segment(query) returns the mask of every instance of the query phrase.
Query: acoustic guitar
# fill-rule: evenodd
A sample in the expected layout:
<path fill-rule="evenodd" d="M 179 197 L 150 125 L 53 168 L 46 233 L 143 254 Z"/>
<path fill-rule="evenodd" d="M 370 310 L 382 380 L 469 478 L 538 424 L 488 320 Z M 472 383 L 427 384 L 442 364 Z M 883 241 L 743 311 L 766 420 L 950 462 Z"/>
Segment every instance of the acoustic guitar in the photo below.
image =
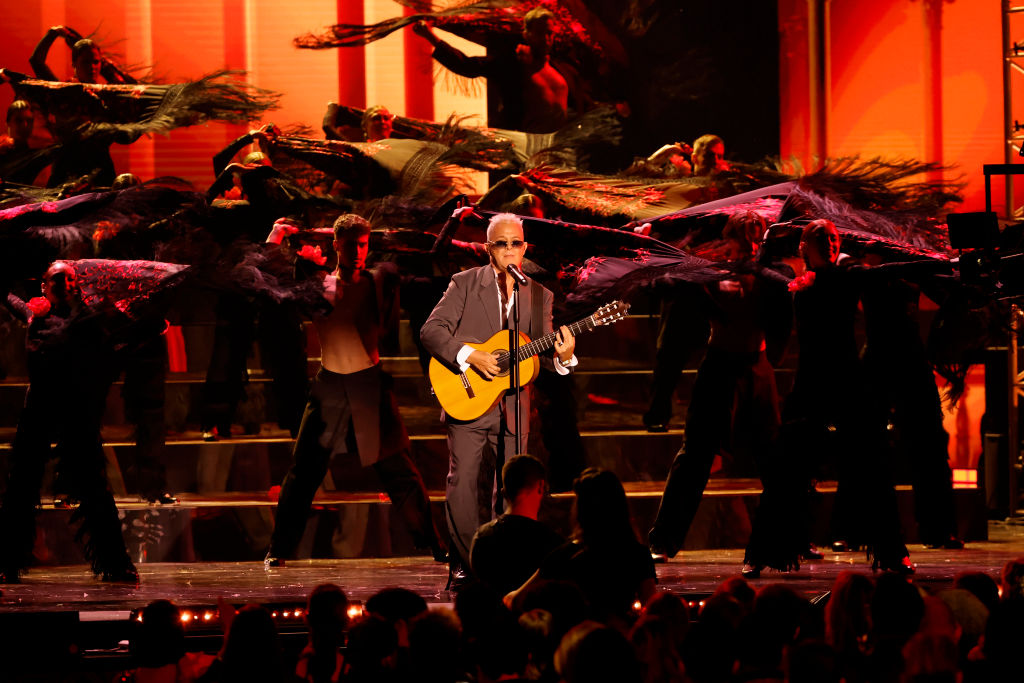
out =
<path fill-rule="evenodd" d="M 511 330 L 501 330 L 482 343 L 466 343 L 474 349 L 487 352 L 494 356 L 502 372 L 493 379 L 488 379 L 471 367 L 465 372 L 461 372 L 433 358 L 429 361 L 428 376 L 434 393 L 446 413 L 454 419 L 465 421 L 477 419 L 493 408 L 512 387 L 511 368 Z M 537 355 L 554 347 L 556 336 L 554 332 L 532 341 L 521 332 L 518 354 L 520 386 L 526 386 L 538 375 L 540 364 Z M 629 303 L 614 301 L 601 307 L 591 315 L 568 326 L 574 336 L 601 326 L 617 322 L 625 317 L 629 309 Z"/>

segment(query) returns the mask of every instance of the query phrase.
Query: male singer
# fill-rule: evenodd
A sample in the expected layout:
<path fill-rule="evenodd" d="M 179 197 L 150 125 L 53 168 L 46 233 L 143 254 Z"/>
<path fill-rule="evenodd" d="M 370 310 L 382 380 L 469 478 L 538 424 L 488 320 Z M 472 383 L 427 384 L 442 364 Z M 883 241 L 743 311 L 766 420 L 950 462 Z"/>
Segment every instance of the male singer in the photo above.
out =
<path fill-rule="evenodd" d="M 511 267 L 522 277 L 520 269 L 527 246 L 521 220 L 513 214 L 504 213 L 493 216 L 488 225 L 486 245 L 490 264 L 464 271 L 454 275 L 444 295 L 422 327 L 421 339 L 426 349 L 442 363 L 465 372 L 476 372 L 490 381 L 501 372 L 493 355 L 468 346 L 465 342 L 484 342 L 502 329 L 511 328 L 513 278 L 508 271 Z M 509 391 L 503 400 L 483 416 L 471 421 L 458 421 L 445 414 L 450 461 L 446 487 L 446 516 L 450 534 L 451 577 L 456 584 L 463 578 L 473 536 L 479 526 L 494 516 L 493 498 L 486 517 L 480 514 L 479 477 L 484 447 L 488 443 L 501 462 L 515 454 L 515 391 Z M 519 288 L 519 330 L 532 339 L 552 332 L 552 293 L 531 280 Z M 574 355 L 575 340 L 569 329 L 563 325 L 557 334 L 553 357 L 543 354 L 540 367 L 565 375 L 578 363 Z M 521 394 L 522 444 L 525 449 L 528 434 L 529 394 L 524 390 Z M 493 380 L 507 382 L 506 377 Z M 458 211 L 472 211 L 467 207 Z"/>

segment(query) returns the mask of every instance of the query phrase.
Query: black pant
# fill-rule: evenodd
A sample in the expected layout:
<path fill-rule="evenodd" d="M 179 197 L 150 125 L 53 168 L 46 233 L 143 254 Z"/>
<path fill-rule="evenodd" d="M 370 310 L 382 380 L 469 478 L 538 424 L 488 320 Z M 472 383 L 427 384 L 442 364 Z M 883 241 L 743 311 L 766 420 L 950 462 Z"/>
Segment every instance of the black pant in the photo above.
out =
<path fill-rule="evenodd" d="M 106 464 L 100 438 L 100 423 L 111 378 L 90 377 L 87 381 L 75 382 L 66 377 L 51 376 L 32 378 L 11 452 L 11 466 L 0 512 L 0 568 L 9 578 L 29 566 L 35 537 L 35 513 L 46 463 L 51 455 L 51 443 L 56 439 L 58 464 L 68 494 L 80 502 L 71 520 L 81 520 L 79 535 L 84 539 L 86 556 L 96 573 L 117 572 L 131 566 L 122 534 L 116 506 L 106 478 Z"/>
<path fill-rule="evenodd" d="M 867 364 L 872 387 L 876 388 L 876 396 L 893 427 L 895 455 L 904 459 L 910 468 L 914 494 L 915 517 L 921 542 L 938 544 L 957 534 L 951 472 L 948 460 L 948 444 L 949 436 L 944 427 L 940 399 L 931 366 L 921 358 L 906 358 L 896 364 L 891 361 L 901 359 L 893 355 L 880 359 L 869 354 Z"/>
<path fill-rule="evenodd" d="M 270 550 L 272 556 L 285 558 L 293 556 L 303 533 L 313 498 L 324 478 L 332 455 L 356 450 L 351 402 L 361 399 L 359 391 L 346 391 L 346 376 L 321 369 L 314 380 L 293 451 L 293 463 L 282 484 Z M 429 508 L 429 498 L 421 476 L 406 450 L 388 453 L 372 464 L 391 500 L 393 508 L 406 523 L 418 548 L 435 548 L 439 543 Z M 398 420 L 397 408 L 391 388 L 380 386 L 381 423 L 393 425 L 393 420 Z M 378 366 L 355 374 L 370 373 L 380 382 L 384 376 Z"/>
<path fill-rule="evenodd" d="M 136 446 L 133 450 L 134 460 L 131 467 L 132 481 L 137 492 L 144 497 L 156 496 L 166 491 L 166 477 L 163 459 L 166 438 L 165 417 L 165 397 L 167 350 L 165 338 L 160 335 L 155 335 L 137 348 L 129 351 L 124 364 L 124 383 L 122 389 L 126 417 L 135 427 Z"/>
<path fill-rule="evenodd" d="M 843 372 L 834 371 L 831 376 L 805 380 L 798 375 L 793 393 L 787 399 L 779 441 L 779 452 L 789 459 L 790 476 L 777 482 L 784 492 L 776 497 L 784 501 L 789 514 L 775 519 L 775 523 L 805 529 L 809 518 L 809 500 L 810 482 L 817 465 L 827 458 L 834 459 L 837 467 L 838 487 L 833 514 L 833 535 L 856 544 L 869 544 L 883 566 L 894 567 L 907 552 L 900 526 L 897 502 L 884 446 L 884 416 L 869 395 L 859 367 L 855 366 Z M 800 542 L 806 544 L 810 538 L 805 534 Z"/>
<path fill-rule="evenodd" d="M 685 442 L 672 463 L 655 523 L 648 538 L 652 547 L 673 554 L 681 548 L 695 516 L 707 484 L 715 455 L 725 446 L 749 449 L 758 460 L 771 448 L 779 421 L 777 393 L 773 370 L 763 352 L 739 353 L 724 351 L 711 347 L 698 371 L 687 416 Z"/>
<path fill-rule="evenodd" d="M 666 299 L 662 304 L 660 325 L 652 380 L 650 405 L 643 418 L 646 425 L 666 424 L 670 421 L 675 391 L 683 371 L 691 358 L 708 340 L 710 328 L 706 317 L 693 302 L 700 298 L 684 293 L 672 299 Z"/>

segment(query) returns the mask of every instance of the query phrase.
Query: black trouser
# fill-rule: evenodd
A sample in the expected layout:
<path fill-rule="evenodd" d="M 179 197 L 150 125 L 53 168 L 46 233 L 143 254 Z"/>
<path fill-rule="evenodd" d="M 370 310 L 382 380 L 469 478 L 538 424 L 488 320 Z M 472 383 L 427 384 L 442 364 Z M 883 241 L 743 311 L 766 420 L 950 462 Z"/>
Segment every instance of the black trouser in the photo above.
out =
<path fill-rule="evenodd" d="M 696 350 L 706 343 L 710 330 L 707 319 L 692 302 L 699 298 L 682 294 L 673 299 L 667 299 L 662 303 L 660 325 L 652 378 L 650 405 L 643 418 L 645 425 L 667 424 L 671 418 L 674 394 L 682 373 Z"/>
<path fill-rule="evenodd" d="M 351 401 L 360 400 L 362 392 L 349 381 L 352 376 L 334 373 L 321 369 L 313 383 L 293 451 L 293 463 L 283 482 L 271 542 L 270 555 L 282 558 L 292 557 L 302 536 L 313 499 L 326 474 L 332 454 L 354 451 L 356 447 L 352 418 Z M 417 547 L 435 548 L 439 543 L 429 508 L 429 498 L 421 476 L 406 449 L 398 452 L 387 454 L 372 465 L 391 501 L 394 509 L 407 525 Z M 398 419 L 393 393 L 388 387 L 380 386 L 381 423 L 388 424 Z M 354 374 L 363 375 L 365 380 L 381 382 L 383 375 L 377 366 Z"/>
<path fill-rule="evenodd" d="M 203 403 L 201 421 L 203 431 L 211 430 L 215 427 L 224 431 L 228 430 L 247 381 L 246 360 L 253 336 L 253 323 L 256 313 L 251 303 L 241 295 L 224 293 L 219 296 L 215 309 L 216 317 L 212 351 L 202 392 Z"/>
<path fill-rule="evenodd" d="M 921 542 L 939 544 L 957 534 L 951 472 L 948 460 L 948 444 L 949 436 L 944 427 L 940 398 L 930 365 L 919 359 L 907 359 L 897 367 L 891 363 L 867 364 L 872 370 L 872 385 L 880 387 L 878 398 L 892 423 L 896 453 L 905 458 L 910 467 L 914 496 L 915 515 Z"/>
<path fill-rule="evenodd" d="M 809 489 L 815 466 L 825 458 L 834 458 L 837 466 L 838 486 L 833 514 L 833 532 L 837 537 L 858 544 L 865 543 L 873 547 L 876 558 L 885 566 L 894 567 L 907 553 L 900 526 L 897 502 L 884 446 L 884 416 L 870 399 L 861 377 L 853 371 L 842 376 L 835 372 L 827 384 L 824 378 L 817 378 L 816 386 L 806 387 L 798 376 L 793 395 L 787 400 L 779 442 L 779 452 L 785 457 L 794 459 L 790 469 L 801 471 L 780 482 L 785 492 L 780 497 L 786 501 L 790 517 L 776 522 L 805 527 L 809 518 Z M 810 538 L 805 534 L 801 542 L 806 544 Z"/>
<path fill-rule="evenodd" d="M 57 440 L 58 467 L 69 495 L 80 502 L 72 520 L 81 520 L 79 535 L 85 541 L 85 553 L 96 573 L 115 572 L 131 566 L 122 534 L 116 506 L 106 478 L 106 464 L 100 438 L 100 423 L 111 378 L 94 378 L 85 382 L 67 382 L 64 378 L 51 376 L 43 380 L 35 379 L 30 385 L 11 452 L 11 466 L 0 512 L 0 569 L 10 577 L 29 566 L 35 537 L 35 513 L 46 463 L 51 454 L 51 442 Z"/>
<path fill-rule="evenodd" d="M 133 450 L 132 479 L 135 489 L 144 497 L 156 496 L 167 490 L 165 470 L 163 459 L 166 438 L 165 415 L 165 394 L 167 359 L 166 339 L 161 335 L 155 335 L 128 353 L 124 364 L 125 370 L 122 391 L 126 417 L 135 427 L 136 446 Z"/>
<path fill-rule="evenodd" d="M 296 436 L 303 415 L 302 406 L 309 389 L 305 331 L 298 311 L 292 305 L 264 303 L 260 308 L 259 321 L 257 332 L 263 369 L 272 379 L 271 388 L 279 426 Z"/>
<path fill-rule="evenodd" d="M 763 352 L 747 353 L 733 353 L 710 347 L 698 372 L 687 417 L 685 442 L 672 463 L 654 526 L 648 539 L 652 547 L 673 554 L 682 547 L 707 485 L 715 455 L 726 445 L 747 447 L 759 461 L 773 443 L 779 419 L 774 373 Z"/>

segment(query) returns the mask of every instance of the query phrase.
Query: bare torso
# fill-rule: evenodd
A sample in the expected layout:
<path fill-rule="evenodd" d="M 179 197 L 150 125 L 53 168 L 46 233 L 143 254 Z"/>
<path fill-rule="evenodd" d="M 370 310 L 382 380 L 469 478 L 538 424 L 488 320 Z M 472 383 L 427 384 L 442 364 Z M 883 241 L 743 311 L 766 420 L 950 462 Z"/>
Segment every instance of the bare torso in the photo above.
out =
<path fill-rule="evenodd" d="M 525 111 L 524 131 L 529 132 L 552 132 L 563 126 L 567 121 L 568 86 L 564 77 L 545 59 L 541 65 L 527 65 L 523 85 Z"/>
<path fill-rule="evenodd" d="M 341 374 L 351 374 L 371 367 L 379 362 L 378 342 L 380 330 L 375 287 L 372 278 L 363 276 L 352 282 L 346 282 L 335 275 L 328 275 L 324 280 L 325 295 L 334 307 L 329 315 L 314 319 L 321 346 L 321 363 L 326 370 Z"/>

